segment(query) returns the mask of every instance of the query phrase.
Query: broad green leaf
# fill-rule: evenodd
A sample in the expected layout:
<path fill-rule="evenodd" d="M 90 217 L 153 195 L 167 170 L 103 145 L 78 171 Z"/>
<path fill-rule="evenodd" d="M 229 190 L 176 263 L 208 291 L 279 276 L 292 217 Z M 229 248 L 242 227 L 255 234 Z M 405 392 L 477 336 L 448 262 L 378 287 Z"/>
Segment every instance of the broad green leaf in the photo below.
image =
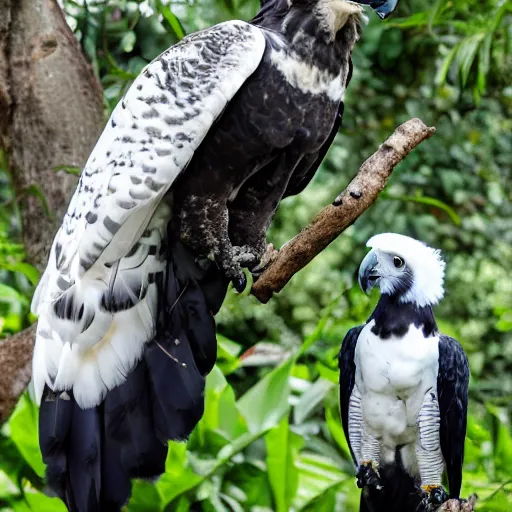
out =
<path fill-rule="evenodd" d="M 293 434 L 289 429 L 288 417 L 284 417 L 277 426 L 272 429 L 266 434 L 265 439 L 267 454 L 266 459 L 268 475 L 274 498 L 276 510 L 278 512 L 287 512 L 289 509 L 297 490 L 298 482 L 298 472 L 295 466 L 295 458 L 297 449 L 294 445 Z"/>
<path fill-rule="evenodd" d="M 66 512 L 67 508 L 59 498 L 53 497 L 49 497 L 42 493 L 26 492 L 24 497 L 28 505 L 30 510 L 34 512 Z M 14 510 L 17 510 L 16 506 Z"/>
<path fill-rule="evenodd" d="M 480 44 L 485 35 L 486 34 L 480 33 L 464 40 L 458 45 L 458 49 L 456 57 L 456 61 L 459 67 L 459 70 L 462 86 L 466 85 L 470 71 L 472 66 Z"/>
<path fill-rule="evenodd" d="M 0 283 L 0 302 L 9 302 L 14 304 L 18 303 L 24 305 L 28 305 L 28 301 L 25 297 L 12 287 Z"/>
<path fill-rule="evenodd" d="M 4 268 L 13 272 L 20 272 L 28 278 L 32 285 L 36 285 L 39 280 L 39 273 L 37 269 L 33 266 L 28 263 L 23 262 L 19 261 L 13 263 L 0 261 L 0 268 Z"/>
<path fill-rule="evenodd" d="M 495 442 L 495 451 L 494 456 L 496 465 L 506 472 L 508 468 L 512 468 L 512 437 L 509 420 L 506 411 L 488 402 L 486 405 L 487 410 L 493 415 L 497 422 Z"/>
<path fill-rule="evenodd" d="M 458 226 L 461 224 L 461 220 L 459 216 L 453 208 L 442 201 L 438 199 L 430 197 L 420 195 L 414 196 L 391 196 L 386 194 L 383 196 L 387 199 L 396 200 L 415 203 L 428 205 L 437 208 L 446 212 L 454 224 Z"/>
<path fill-rule="evenodd" d="M 34 470 L 38 476 L 43 477 L 45 472 L 45 466 L 42 459 L 38 441 L 38 408 L 30 399 L 26 392 L 18 403 L 8 422 L 8 429 L 11 438 L 26 461 Z"/>
<path fill-rule="evenodd" d="M 289 376 L 295 360 L 292 357 L 266 375 L 241 397 L 237 402 L 237 406 L 247 423 L 250 432 L 254 434 L 277 426 L 282 417 L 287 414 L 290 408 L 288 401 L 290 391 Z"/>
<path fill-rule="evenodd" d="M 205 394 L 205 411 L 202 419 L 198 427 L 199 431 L 203 433 L 207 430 L 216 431 L 220 431 L 227 439 L 232 440 L 246 431 L 243 420 L 237 408 L 234 391 L 228 383 L 219 368 L 215 366 L 207 378 Z"/>
<path fill-rule="evenodd" d="M 303 452 L 297 459 L 296 466 L 299 471 L 299 488 L 294 503 L 295 510 L 301 510 L 331 488 L 336 486 L 351 477 L 341 471 L 330 459 L 313 454 Z"/>
<path fill-rule="evenodd" d="M 334 384 L 338 386 L 339 380 L 339 371 L 332 369 L 320 362 L 317 362 L 315 367 L 319 374 L 321 378 L 328 380 Z"/>
<path fill-rule="evenodd" d="M 403 29 L 406 28 L 426 26 L 429 22 L 430 15 L 429 11 L 425 11 L 416 13 L 406 18 L 398 18 L 394 19 L 389 23 L 390 27 L 399 27 Z"/>
<path fill-rule="evenodd" d="M 154 511 L 163 510 L 163 506 L 162 499 L 155 485 L 151 482 L 140 480 L 135 480 L 132 485 L 132 495 L 129 504 L 129 508 L 130 512 L 144 512 L 149 510 Z"/>
<path fill-rule="evenodd" d="M 299 401 L 294 407 L 293 411 L 295 424 L 299 424 L 303 423 L 317 406 L 325 397 L 330 390 L 333 389 L 334 385 L 331 381 L 321 378 L 315 382 L 304 392 Z"/>
<path fill-rule="evenodd" d="M 168 504 L 180 495 L 193 488 L 203 481 L 203 477 L 195 473 L 191 468 L 187 458 L 186 443 L 169 442 L 169 451 L 166 462 L 166 471 L 155 485 L 164 505 Z"/>
<path fill-rule="evenodd" d="M 18 487 L 4 471 L 0 470 L 0 497 L 4 496 L 13 495 L 18 493 Z"/>
<path fill-rule="evenodd" d="M 352 461 L 352 457 L 350 451 L 349 445 L 344 433 L 338 408 L 327 407 L 325 411 L 326 423 L 330 433 L 337 444 L 342 451 L 344 455 L 347 460 Z"/>
<path fill-rule="evenodd" d="M 217 335 L 218 351 L 216 363 L 226 376 L 236 370 L 240 365 L 240 361 L 238 357 L 242 347 L 238 344 L 221 335 Z"/>
<path fill-rule="evenodd" d="M 182 496 L 178 499 L 177 503 L 175 503 L 173 508 L 173 512 L 189 512 L 190 510 L 190 502 L 187 498 L 186 496 Z"/>
<path fill-rule="evenodd" d="M 439 86 L 443 86 L 446 82 L 446 78 L 458 50 L 458 44 L 450 50 L 448 54 L 444 57 L 442 65 L 438 71 L 436 76 L 435 83 Z"/>
<path fill-rule="evenodd" d="M 168 6 L 164 5 L 160 2 L 158 2 L 157 7 L 158 11 L 161 13 L 164 18 L 168 23 L 177 39 L 180 40 L 185 36 L 185 32 L 178 18 L 176 17 Z"/>

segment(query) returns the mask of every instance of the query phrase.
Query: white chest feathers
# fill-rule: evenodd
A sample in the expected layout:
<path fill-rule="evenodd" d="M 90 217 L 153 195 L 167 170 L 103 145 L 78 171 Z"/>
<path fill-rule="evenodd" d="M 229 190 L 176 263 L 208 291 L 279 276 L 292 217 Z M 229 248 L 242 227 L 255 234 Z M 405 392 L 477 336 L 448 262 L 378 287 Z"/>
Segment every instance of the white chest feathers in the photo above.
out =
<path fill-rule="evenodd" d="M 404 394 L 404 398 L 415 390 L 424 381 L 428 381 L 428 386 L 433 386 L 437 379 L 438 365 L 438 336 L 425 337 L 422 330 L 411 325 L 406 335 L 402 337 L 391 336 L 387 339 L 382 339 L 371 331 L 374 324 L 374 319 L 361 331 L 356 348 L 355 359 L 357 372 L 356 381 L 364 389 L 378 393 L 387 394 Z"/>
<path fill-rule="evenodd" d="M 370 331 L 374 324 L 373 320 L 361 331 L 355 351 L 356 377 L 355 383 L 362 398 L 363 416 L 368 427 L 378 436 L 398 438 L 411 435 L 427 391 L 437 393 L 438 358 L 438 336 L 426 338 L 421 330 L 411 325 L 406 335 L 402 337 L 393 336 L 387 339 L 382 339 Z"/>
<path fill-rule="evenodd" d="M 316 95 L 323 94 L 327 95 L 332 102 L 340 102 L 343 98 L 348 70 L 348 66 L 339 75 L 334 75 L 325 70 L 321 70 L 316 66 L 305 61 L 293 52 L 286 51 L 285 49 L 273 49 L 271 55 L 271 62 L 291 85 L 304 93 Z"/>

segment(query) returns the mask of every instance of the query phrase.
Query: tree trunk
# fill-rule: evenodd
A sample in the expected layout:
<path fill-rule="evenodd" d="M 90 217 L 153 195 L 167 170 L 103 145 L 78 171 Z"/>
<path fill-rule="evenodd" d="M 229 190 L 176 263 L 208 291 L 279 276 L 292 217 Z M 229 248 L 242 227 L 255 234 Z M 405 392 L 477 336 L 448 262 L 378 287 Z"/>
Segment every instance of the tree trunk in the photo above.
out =
<path fill-rule="evenodd" d="M 98 137 L 104 124 L 103 104 L 101 87 L 70 29 L 56 0 L 0 0 L 0 145 L 8 153 L 10 170 L 13 175 L 16 195 L 22 206 L 23 218 L 23 238 L 28 260 L 40 270 L 44 268 L 49 248 L 76 183 L 76 177 L 61 171 L 55 173 L 54 168 L 61 165 L 82 167 Z M 0 425 L 8 416 L 20 393 L 30 379 L 30 362 L 33 345 L 33 332 L 28 330 L 0 343 L 0 366 L 2 375 L 0 385 Z M 41 195 L 45 198 L 50 214 L 46 213 Z"/>

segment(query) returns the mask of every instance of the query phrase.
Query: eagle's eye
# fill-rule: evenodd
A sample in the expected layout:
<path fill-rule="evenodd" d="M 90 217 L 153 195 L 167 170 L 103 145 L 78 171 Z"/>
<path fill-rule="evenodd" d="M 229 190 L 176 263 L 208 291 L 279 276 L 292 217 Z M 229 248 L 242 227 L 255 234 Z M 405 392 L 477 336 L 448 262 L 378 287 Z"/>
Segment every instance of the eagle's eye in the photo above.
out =
<path fill-rule="evenodd" d="M 394 266 L 397 268 L 400 268 L 404 266 L 404 260 L 398 256 L 394 256 L 393 259 Z"/>

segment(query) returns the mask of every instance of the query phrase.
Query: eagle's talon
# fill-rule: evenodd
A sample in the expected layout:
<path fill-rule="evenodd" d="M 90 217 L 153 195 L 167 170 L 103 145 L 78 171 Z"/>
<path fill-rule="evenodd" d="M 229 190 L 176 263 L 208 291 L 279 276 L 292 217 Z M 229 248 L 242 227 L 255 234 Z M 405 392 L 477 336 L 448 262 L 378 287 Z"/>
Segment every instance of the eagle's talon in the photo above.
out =
<path fill-rule="evenodd" d="M 356 477 L 357 479 L 357 486 L 361 489 L 365 487 L 372 487 L 377 490 L 381 490 L 383 488 L 377 464 L 372 461 L 368 461 L 362 463 L 359 467 Z"/>
<path fill-rule="evenodd" d="M 247 280 L 244 273 L 241 276 L 237 277 L 232 280 L 234 288 L 238 293 L 242 293 L 245 289 L 247 284 Z"/>
<path fill-rule="evenodd" d="M 277 258 L 278 252 L 274 247 L 272 243 L 267 245 L 267 246 L 265 251 L 258 264 L 251 270 L 254 280 L 257 280 L 263 273 L 273 262 Z"/>
<path fill-rule="evenodd" d="M 429 486 L 422 486 L 422 490 L 424 494 L 422 502 L 423 508 L 421 508 L 427 512 L 434 512 L 444 503 L 450 498 L 442 486 L 438 485 L 433 486 L 427 485 Z"/>
<path fill-rule="evenodd" d="M 257 256 L 254 255 L 249 246 L 229 246 L 216 257 L 218 265 L 222 268 L 227 279 L 228 279 L 232 282 L 235 289 L 241 294 L 247 286 L 247 279 L 242 267 L 249 267 L 253 262 L 257 261 Z"/>
<path fill-rule="evenodd" d="M 253 267 L 257 264 L 259 260 L 259 256 L 258 251 L 251 247 L 247 245 L 241 246 L 233 246 L 233 261 L 243 267 L 249 268 Z"/>

